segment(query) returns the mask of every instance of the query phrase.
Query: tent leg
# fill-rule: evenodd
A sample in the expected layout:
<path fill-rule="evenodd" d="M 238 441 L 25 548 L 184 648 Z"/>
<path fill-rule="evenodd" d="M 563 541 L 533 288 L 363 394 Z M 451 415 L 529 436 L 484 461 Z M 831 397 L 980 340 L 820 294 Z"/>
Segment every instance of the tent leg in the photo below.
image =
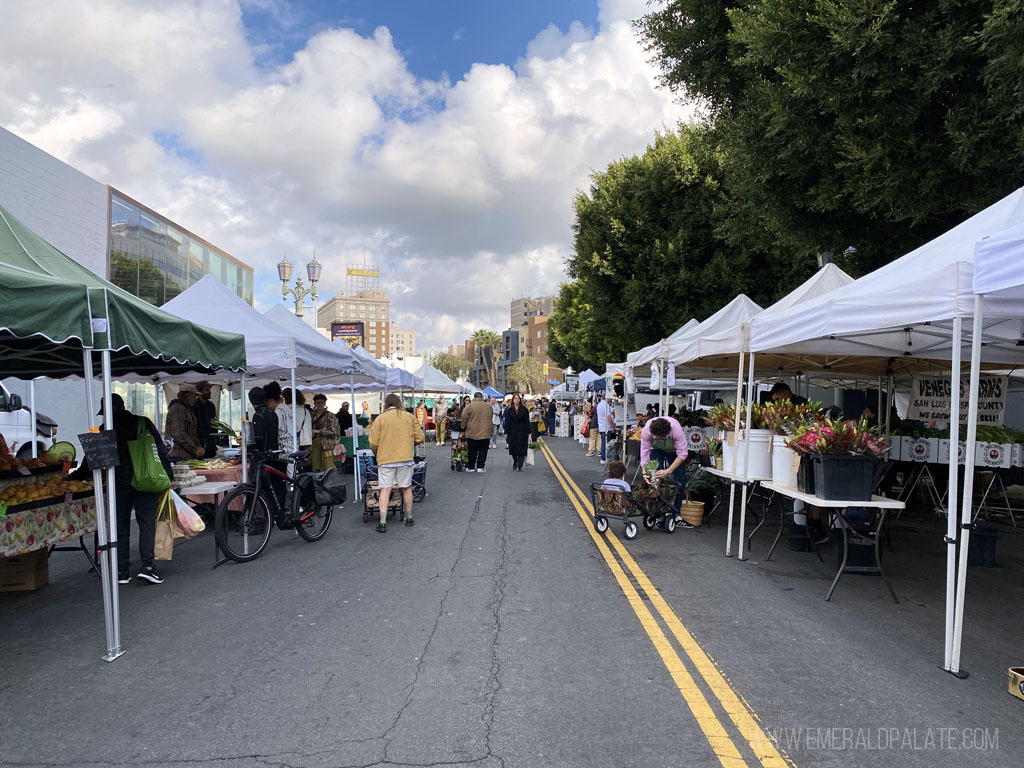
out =
<path fill-rule="evenodd" d="M 292 429 L 293 451 L 299 451 L 297 429 L 298 425 L 297 416 L 297 394 L 295 368 L 291 368 L 291 401 Z"/>
<path fill-rule="evenodd" d="M 973 511 L 973 490 L 974 482 L 973 459 L 976 444 L 979 403 L 980 363 L 982 343 L 982 297 L 975 294 L 975 301 L 972 334 L 969 401 L 965 457 L 965 474 L 961 508 L 961 533 L 954 619 L 952 653 L 947 671 L 961 678 L 968 676 L 960 667 L 962 633 L 967 570 L 967 559 Z"/>
<path fill-rule="evenodd" d="M 355 499 L 358 502 L 361 498 L 361 486 L 359 480 L 358 441 L 358 423 L 356 420 L 356 408 L 354 388 L 354 376 L 350 372 L 350 393 L 353 424 L 352 432 L 354 473 Z"/>
<path fill-rule="evenodd" d="M 106 505 L 104 495 L 104 479 L 102 470 L 92 470 L 95 495 L 97 534 L 97 543 L 99 550 L 98 564 L 103 599 L 107 652 L 102 658 L 107 661 L 112 661 L 122 654 L 116 640 L 117 632 L 115 628 L 114 613 L 112 602 L 117 597 L 115 576 L 110 570 L 106 555 L 109 545 Z M 97 407 L 94 391 L 94 370 L 91 349 L 83 349 L 83 371 L 86 390 L 86 405 L 91 432 L 100 430 L 95 424 Z"/>
<path fill-rule="evenodd" d="M 726 542 L 726 557 L 732 557 L 732 535 L 735 506 L 735 487 L 737 462 L 736 457 L 736 446 L 734 439 L 733 459 L 731 467 L 724 467 L 731 475 L 727 533 Z M 739 433 L 739 417 L 742 392 L 742 374 L 744 367 L 745 357 L 744 352 L 740 351 L 739 358 L 736 391 L 734 427 L 733 438 Z"/>
<path fill-rule="evenodd" d="M 247 421 L 247 410 L 245 405 L 246 399 L 246 376 L 244 370 L 240 378 L 240 405 L 241 421 L 240 425 L 242 466 L 242 483 L 248 483 L 248 477 L 247 446 L 248 441 L 246 435 L 245 425 Z"/>
<path fill-rule="evenodd" d="M 109 543 L 105 555 L 106 569 L 110 575 L 111 602 L 113 637 L 113 647 L 108 650 L 107 661 L 112 661 L 125 653 L 121 648 L 118 586 L 115 577 L 118 565 L 117 542 L 117 508 L 115 474 L 115 468 L 106 469 L 107 493 L 108 539 Z M 111 375 L 111 359 L 109 350 L 102 350 L 101 356 L 105 426 L 107 430 L 114 430 L 114 418 L 112 402 Z"/>
<path fill-rule="evenodd" d="M 745 547 L 745 528 L 747 504 L 749 472 L 750 436 L 752 425 L 752 413 L 755 353 L 751 352 L 748 361 L 748 377 L 746 393 L 746 399 L 747 405 L 746 409 L 745 428 L 743 444 L 744 460 L 743 486 L 741 496 L 741 505 L 739 525 L 738 557 L 740 561 L 746 560 Z M 739 444 L 735 450 L 739 451 Z"/>
<path fill-rule="evenodd" d="M 944 661 L 943 669 L 951 670 L 953 644 L 957 558 L 956 549 L 958 513 L 957 508 L 958 501 L 959 469 L 958 453 L 960 410 L 960 399 L 962 318 L 958 316 L 953 319 L 952 342 L 950 421 L 950 448 L 946 542 L 947 554 Z"/>
<path fill-rule="evenodd" d="M 34 378 L 29 383 L 30 415 L 31 435 L 30 439 L 31 443 L 31 458 L 38 458 L 37 417 Z"/>

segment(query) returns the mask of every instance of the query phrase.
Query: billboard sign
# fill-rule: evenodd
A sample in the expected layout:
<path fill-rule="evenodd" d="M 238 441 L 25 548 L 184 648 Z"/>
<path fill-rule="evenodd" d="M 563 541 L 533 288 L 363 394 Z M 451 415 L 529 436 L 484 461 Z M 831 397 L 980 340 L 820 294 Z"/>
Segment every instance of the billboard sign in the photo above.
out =
<path fill-rule="evenodd" d="M 351 347 L 358 345 L 365 346 L 365 330 L 363 322 L 332 322 L 330 327 L 331 329 L 331 341 L 342 340 Z"/>
<path fill-rule="evenodd" d="M 579 392 L 579 374 L 566 374 L 564 376 L 565 392 L 575 393 Z"/>

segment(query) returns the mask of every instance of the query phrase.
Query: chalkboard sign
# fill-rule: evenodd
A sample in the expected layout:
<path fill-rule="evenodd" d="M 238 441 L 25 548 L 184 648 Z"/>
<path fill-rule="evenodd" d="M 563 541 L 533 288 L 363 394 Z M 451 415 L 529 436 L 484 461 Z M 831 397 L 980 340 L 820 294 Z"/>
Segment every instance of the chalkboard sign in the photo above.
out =
<path fill-rule="evenodd" d="M 106 430 L 95 433 L 91 432 L 77 435 L 85 453 L 86 460 L 91 470 L 103 470 L 119 466 L 119 460 L 115 430 Z"/>

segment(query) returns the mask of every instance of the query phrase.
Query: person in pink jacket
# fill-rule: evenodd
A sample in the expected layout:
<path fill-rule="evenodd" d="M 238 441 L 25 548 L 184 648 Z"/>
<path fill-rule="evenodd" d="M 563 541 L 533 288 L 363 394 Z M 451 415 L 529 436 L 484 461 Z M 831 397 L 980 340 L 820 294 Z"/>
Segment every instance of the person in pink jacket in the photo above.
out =
<path fill-rule="evenodd" d="M 655 478 L 663 478 L 670 475 L 677 484 L 679 489 L 675 499 L 676 525 L 686 528 L 694 527 L 680 518 L 679 512 L 684 496 L 686 477 L 685 463 L 688 453 L 688 443 L 685 433 L 679 423 L 674 418 L 660 417 L 648 421 L 644 426 L 641 435 L 641 465 L 645 465 L 651 459 L 658 461 L 660 467 L 655 474 Z M 646 481 L 650 482 L 648 475 L 643 473 Z"/>

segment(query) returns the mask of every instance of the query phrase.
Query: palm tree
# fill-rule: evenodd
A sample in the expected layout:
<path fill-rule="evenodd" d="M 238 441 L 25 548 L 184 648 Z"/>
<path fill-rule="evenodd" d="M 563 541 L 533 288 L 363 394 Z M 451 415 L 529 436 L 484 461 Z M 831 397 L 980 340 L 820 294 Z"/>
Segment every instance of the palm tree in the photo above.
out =
<path fill-rule="evenodd" d="M 497 356 L 502 344 L 502 336 L 494 332 L 479 328 L 471 337 L 476 347 L 480 351 L 481 359 L 487 371 L 490 386 L 495 386 L 497 382 Z"/>

